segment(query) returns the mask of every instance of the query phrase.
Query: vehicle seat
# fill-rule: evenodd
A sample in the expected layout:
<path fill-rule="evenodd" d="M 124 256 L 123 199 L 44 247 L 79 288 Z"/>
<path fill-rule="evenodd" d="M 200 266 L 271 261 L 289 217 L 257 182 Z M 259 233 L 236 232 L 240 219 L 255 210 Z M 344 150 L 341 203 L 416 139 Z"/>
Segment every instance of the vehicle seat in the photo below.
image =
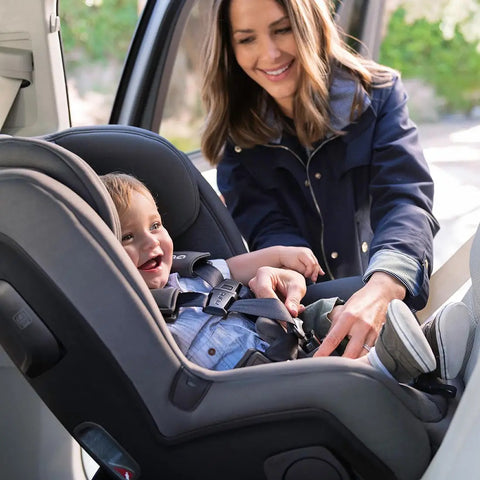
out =
<path fill-rule="evenodd" d="M 152 192 L 161 209 L 162 219 L 174 242 L 176 250 L 193 250 L 210 252 L 213 258 L 226 258 L 246 252 L 246 247 L 234 222 L 227 210 L 209 184 L 185 155 L 160 136 L 140 128 L 116 125 L 72 128 L 44 137 L 44 139 L 57 144 L 78 155 L 90 165 L 99 175 L 120 170 L 134 175 L 145 183 Z"/>
<path fill-rule="evenodd" d="M 213 224 L 201 247 L 211 245 L 218 256 L 243 250 L 240 235 L 229 243 L 221 237 L 234 230 L 214 223 L 222 220 L 226 209 L 189 163 L 188 158 L 159 136 L 136 128 L 109 126 L 67 130 L 47 138 L 70 149 L 39 139 L 0 137 L 0 342 L 20 371 L 64 426 L 102 466 L 98 478 L 120 478 L 118 472 L 130 470 L 131 478 L 294 479 L 417 479 L 423 474 L 449 423 L 447 402 L 441 397 L 426 394 L 384 378 L 372 368 L 347 359 L 335 357 L 270 364 L 222 372 L 209 371 L 188 361 L 180 352 L 147 287 L 115 236 L 116 214 L 101 182 L 75 153 L 82 154 L 98 173 L 117 170 L 135 174 L 158 195 L 175 182 L 176 201 L 167 206 L 160 200 L 162 212 L 175 229 L 177 212 L 199 212 L 192 224 L 174 231 L 183 249 L 197 248 L 196 221 Z M 184 191 L 184 182 L 199 188 L 199 195 L 218 203 L 212 208 Z M 60 160 L 84 168 L 57 168 Z M 185 204 L 186 200 L 196 203 L 198 211 Z M 42 157 L 41 168 L 31 160 Z M 179 185 L 178 162 L 183 180 Z M 96 201 L 87 193 L 94 189 Z"/>

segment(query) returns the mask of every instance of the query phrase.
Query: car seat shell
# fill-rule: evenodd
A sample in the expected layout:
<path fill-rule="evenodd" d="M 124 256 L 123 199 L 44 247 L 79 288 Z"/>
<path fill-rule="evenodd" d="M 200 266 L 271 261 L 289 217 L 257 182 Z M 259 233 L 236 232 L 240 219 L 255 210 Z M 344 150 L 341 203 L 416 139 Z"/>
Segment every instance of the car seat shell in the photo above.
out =
<path fill-rule="evenodd" d="M 53 368 L 37 377 L 27 379 L 72 435 L 86 421 L 97 423 L 107 430 L 139 463 L 146 478 L 157 478 L 161 475 L 189 478 L 206 475 L 216 478 L 262 478 L 265 461 L 278 453 L 316 446 L 325 447 L 337 457 L 354 478 L 419 478 L 433 455 L 428 424 L 440 424 L 446 413 L 445 401 L 388 380 L 374 369 L 343 358 L 310 359 L 218 372 L 209 371 L 191 363 L 181 354 L 148 289 L 112 231 L 96 210 L 70 188 L 67 180 L 60 182 L 43 172 L 9 166 L 0 170 L 0 204 L 9 206 L 0 210 L 0 249 L 9 260 L 0 267 L 2 277 L 12 284 L 53 333 L 64 351 L 63 357 Z M 138 131 L 113 127 L 114 135 L 127 138 L 140 150 Z M 215 473 L 210 469 L 212 448 L 222 453 L 215 456 Z M 106 152 L 96 140 L 90 148 L 102 155 Z M 31 140 L 31 155 L 43 140 Z M 59 149 L 68 158 L 69 152 L 53 144 L 52 155 Z M 123 164 L 117 156 L 117 164 L 122 170 Z M 99 187 L 100 196 L 108 194 Z"/>

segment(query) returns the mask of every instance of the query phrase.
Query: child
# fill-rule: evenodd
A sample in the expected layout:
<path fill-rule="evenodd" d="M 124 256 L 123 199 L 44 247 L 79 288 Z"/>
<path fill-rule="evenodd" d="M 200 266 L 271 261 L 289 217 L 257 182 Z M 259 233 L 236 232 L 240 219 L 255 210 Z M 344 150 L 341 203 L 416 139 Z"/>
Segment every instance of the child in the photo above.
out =
<path fill-rule="evenodd" d="M 151 290 L 169 285 L 187 291 L 208 293 L 212 288 L 200 278 L 182 278 L 177 273 L 170 274 L 173 257 L 173 242 L 163 224 L 154 199 L 145 185 L 133 176 L 121 173 L 111 173 L 101 177 L 114 202 L 119 215 L 122 232 L 122 245 Z M 300 302 L 306 291 L 305 276 L 315 279 L 322 272 L 314 255 L 307 248 L 278 246 L 236 256 L 226 260 L 214 260 L 210 262 L 227 278 L 231 277 L 249 286 L 257 297 L 281 297 L 293 318 L 300 314 L 312 325 L 318 325 L 318 319 L 328 319 L 327 314 L 333 318 L 342 306 L 338 306 L 338 299 L 322 299 L 305 308 Z M 248 349 L 254 349 L 264 353 L 270 345 L 256 330 L 255 323 L 244 315 L 232 313 L 225 319 L 207 314 L 198 307 L 182 308 L 175 322 L 168 325 L 180 348 L 188 359 L 204 367 L 216 370 L 234 369 Z M 436 361 L 432 350 L 414 316 L 403 302 L 395 300 L 388 306 L 387 319 L 375 347 L 365 345 L 368 355 L 357 360 L 366 362 L 398 381 L 407 382 L 421 374 L 436 370 Z M 431 337 L 441 358 L 449 361 L 448 370 L 451 379 L 457 375 L 463 363 L 463 355 L 444 355 L 445 342 L 437 342 L 436 330 L 447 322 L 430 323 Z M 468 339 L 469 329 L 466 322 L 455 318 L 463 332 L 464 348 Z M 465 352 L 461 345 L 453 345 L 454 349 Z M 436 373 L 445 373 L 445 369 Z"/>

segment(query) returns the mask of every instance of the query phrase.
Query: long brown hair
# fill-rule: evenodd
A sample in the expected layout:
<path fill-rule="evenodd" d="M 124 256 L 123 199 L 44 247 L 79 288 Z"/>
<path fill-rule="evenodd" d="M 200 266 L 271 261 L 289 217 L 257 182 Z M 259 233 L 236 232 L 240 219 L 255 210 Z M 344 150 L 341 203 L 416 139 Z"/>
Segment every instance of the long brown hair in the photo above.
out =
<path fill-rule="evenodd" d="M 333 20 L 333 3 L 329 0 L 275 0 L 285 11 L 289 18 L 296 43 L 301 71 L 298 89 L 295 95 L 293 108 L 296 133 L 301 143 L 307 146 L 335 131 L 330 122 L 329 91 L 333 67 L 339 67 L 350 73 L 357 84 L 355 97 L 351 109 L 351 120 L 362 111 L 364 93 L 370 91 L 372 87 L 381 87 L 390 84 L 392 79 L 391 70 L 361 57 L 350 50 L 342 38 Z M 229 14 L 230 0 L 214 0 L 205 44 L 203 50 L 203 73 L 202 96 L 207 113 L 202 139 L 202 152 L 214 166 L 219 162 L 225 143 L 229 138 L 239 146 L 246 148 L 265 143 L 281 135 L 283 124 L 281 111 L 267 92 L 245 74 L 236 61 L 231 41 L 231 28 Z"/>

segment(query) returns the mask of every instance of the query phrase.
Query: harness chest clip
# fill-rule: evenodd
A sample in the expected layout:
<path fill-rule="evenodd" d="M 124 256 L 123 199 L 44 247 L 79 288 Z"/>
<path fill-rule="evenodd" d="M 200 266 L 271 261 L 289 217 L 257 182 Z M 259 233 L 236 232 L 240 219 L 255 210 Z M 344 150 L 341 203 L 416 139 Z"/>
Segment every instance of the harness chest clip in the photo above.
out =
<path fill-rule="evenodd" d="M 242 284 L 239 282 L 232 279 L 225 279 L 210 291 L 208 297 L 207 304 L 203 309 L 204 312 L 211 315 L 226 317 L 228 313 L 228 310 L 233 303 L 239 298 L 239 294 Z"/>

